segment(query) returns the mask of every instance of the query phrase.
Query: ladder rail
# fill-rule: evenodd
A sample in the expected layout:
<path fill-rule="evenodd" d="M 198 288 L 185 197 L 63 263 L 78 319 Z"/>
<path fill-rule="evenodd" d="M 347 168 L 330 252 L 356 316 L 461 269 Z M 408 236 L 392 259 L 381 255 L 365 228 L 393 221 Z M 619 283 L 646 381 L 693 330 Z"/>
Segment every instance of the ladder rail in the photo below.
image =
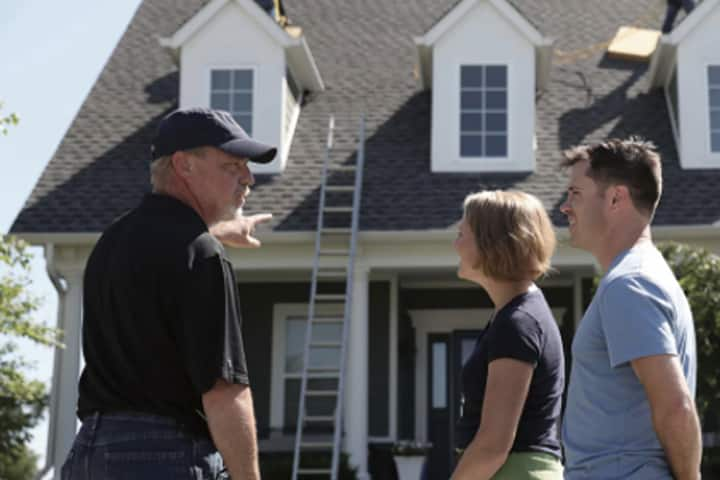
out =
<path fill-rule="evenodd" d="M 309 359 L 310 361 L 310 346 L 312 338 L 312 323 L 315 313 L 315 299 L 317 288 L 321 239 L 323 224 L 323 210 L 325 206 L 325 196 L 326 178 L 330 155 L 333 148 L 335 121 L 332 114 L 328 122 L 328 131 L 325 154 L 322 171 L 322 179 L 317 221 L 317 230 L 315 242 L 315 250 L 311 283 L 311 289 L 306 323 L 305 342 L 298 414 L 294 452 L 292 476 L 292 480 L 297 480 L 300 460 L 300 452 L 305 411 L 305 393 L 307 389 Z"/>

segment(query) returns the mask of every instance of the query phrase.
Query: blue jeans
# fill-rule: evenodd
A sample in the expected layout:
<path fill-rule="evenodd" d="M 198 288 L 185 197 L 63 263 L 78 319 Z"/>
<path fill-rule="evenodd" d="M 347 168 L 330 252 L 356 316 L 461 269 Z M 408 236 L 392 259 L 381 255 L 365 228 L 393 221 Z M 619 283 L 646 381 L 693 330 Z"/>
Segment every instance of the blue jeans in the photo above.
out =
<path fill-rule="evenodd" d="M 98 479 L 117 480 L 183 479 L 194 480 L 217 480 L 229 478 L 224 471 L 222 459 L 215 446 L 209 439 L 194 437 L 182 431 L 172 418 L 136 413 L 96 414 L 86 417 L 63 466 L 61 474 L 61 480 L 94 480 Z"/>

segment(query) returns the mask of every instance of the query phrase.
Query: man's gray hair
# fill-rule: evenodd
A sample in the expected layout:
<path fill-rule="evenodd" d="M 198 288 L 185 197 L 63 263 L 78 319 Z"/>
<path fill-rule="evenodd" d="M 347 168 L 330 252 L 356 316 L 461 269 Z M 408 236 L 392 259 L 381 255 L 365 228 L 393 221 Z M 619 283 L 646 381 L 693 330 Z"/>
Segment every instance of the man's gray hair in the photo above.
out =
<path fill-rule="evenodd" d="M 167 155 L 159 158 L 150 163 L 150 179 L 154 192 L 162 190 L 166 185 L 171 168 L 172 170 L 171 156 Z"/>

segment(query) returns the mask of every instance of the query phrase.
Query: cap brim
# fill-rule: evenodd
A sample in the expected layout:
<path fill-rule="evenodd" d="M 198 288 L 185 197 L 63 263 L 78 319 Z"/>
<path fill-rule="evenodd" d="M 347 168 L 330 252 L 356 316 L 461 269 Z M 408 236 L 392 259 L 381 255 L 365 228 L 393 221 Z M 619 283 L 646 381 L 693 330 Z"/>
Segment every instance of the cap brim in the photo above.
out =
<path fill-rule="evenodd" d="M 271 162 L 275 157 L 277 152 L 276 148 L 251 139 L 235 139 L 218 146 L 219 149 L 231 155 L 241 157 L 247 158 L 252 162 L 264 164 Z"/>

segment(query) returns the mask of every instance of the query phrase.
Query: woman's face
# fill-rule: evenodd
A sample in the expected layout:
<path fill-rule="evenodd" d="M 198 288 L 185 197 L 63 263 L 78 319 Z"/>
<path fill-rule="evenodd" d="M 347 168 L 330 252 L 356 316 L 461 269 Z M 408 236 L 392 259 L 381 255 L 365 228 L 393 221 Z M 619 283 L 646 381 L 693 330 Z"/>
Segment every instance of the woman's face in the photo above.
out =
<path fill-rule="evenodd" d="M 476 267 L 478 260 L 478 251 L 474 233 L 468 224 L 464 216 L 459 225 L 457 237 L 454 243 L 454 247 L 459 257 L 458 277 L 474 281 L 478 274 Z"/>

